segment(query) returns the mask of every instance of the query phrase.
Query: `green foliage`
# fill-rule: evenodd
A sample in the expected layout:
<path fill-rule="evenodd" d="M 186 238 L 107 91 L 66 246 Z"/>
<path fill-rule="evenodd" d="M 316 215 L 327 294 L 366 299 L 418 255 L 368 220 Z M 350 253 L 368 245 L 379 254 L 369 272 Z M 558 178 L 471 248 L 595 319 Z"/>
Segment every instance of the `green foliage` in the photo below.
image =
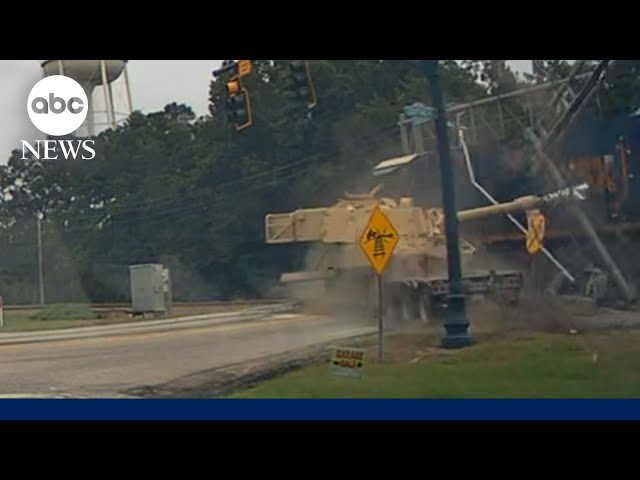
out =
<path fill-rule="evenodd" d="M 573 67 L 565 60 L 533 60 L 533 70 L 532 74 L 526 74 L 527 79 L 536 83 L 539 83 L 558 80 L 567 77 L 570 73 Z"/>
<path fill-rule="evenodd" d="M 629 114 L 636 110 L 640 107 L 640 61 L 634 60 L 617 60 L 613 66 L 607 73 L 605 80 L 605 88 L 598 95 L 597 102 L 600 112 L 603 116 L 619 114 Z"/>
<path fill-rule="evenodd" d="M 80 305 L 64 304 L 50 306 L 34 314 L 30 318 L 33 320 L 86 320 L 97 319 L 98 315 L 88 307 Z"/>
<path fill-rule="evenodd" d="M 525 336 L 512 336 L 500 339 L 488 339 L 470 348 L 445 354 L 434 351 L 439 339 L 413 335 L 407 338 L 389 336 L 385 353 L 385 364 L 378 364 L 376 348 L 368 349 L 361 380 L 331 376 L 326 364 L 310 366 L 231 395 L 236 398 L 636 398 L 640 391 L 640 352 L 636 336 L 626 333 L 592 334 L 572 336 L 532 333 Z"/>

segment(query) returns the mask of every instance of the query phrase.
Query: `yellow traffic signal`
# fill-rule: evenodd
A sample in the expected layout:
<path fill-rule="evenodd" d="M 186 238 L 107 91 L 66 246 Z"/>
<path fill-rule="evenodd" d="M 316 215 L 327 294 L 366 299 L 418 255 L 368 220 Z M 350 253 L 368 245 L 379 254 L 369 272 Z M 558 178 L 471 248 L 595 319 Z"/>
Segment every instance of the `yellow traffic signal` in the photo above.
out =
<path fill-rule="evenodd" d="M 229 111 L 228 116 L 228 120 L 235 125 L 236 130 L 241 130 L 248 127 L 252 124 L 252 118 L 250 100 L 249 94 L 246 88 L 242 84 L 239 77 L 235 76 L 226 83 L 226 88 L 228 96 L 226 106 Z"/>
<path fill-rule="evenodd" d="M 252 68 L 251 60 L 239 60 L 237 65 L 238 69 L 238 75 L 241 77 L 247 75 L 251 72 Z"/>
<path fill-rule="evenodd" d="M 226 86 L 227 94 L 230 95 L 234 95 L 238 94 L 242 90 L 242 86 L 239 79 L 234 79 L 228 82 L 227 82 Z"/>

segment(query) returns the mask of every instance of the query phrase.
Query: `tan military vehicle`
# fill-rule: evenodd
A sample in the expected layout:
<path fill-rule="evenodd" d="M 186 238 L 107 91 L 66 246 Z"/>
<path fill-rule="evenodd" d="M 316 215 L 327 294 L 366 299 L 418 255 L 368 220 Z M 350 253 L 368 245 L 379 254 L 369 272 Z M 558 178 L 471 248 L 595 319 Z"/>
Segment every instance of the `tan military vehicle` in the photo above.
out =
<path fill-rule="evenodd" d="M 289 285 L 322 284 L 322 289 L 313 289 L 313 296 L 322 301 L 361 307 L 366 310 L 377 305 L 374 271 L 358 243 L 374 208 L 378 204 L 399 234 L 399 241 L 384 273 L 383 287 L 384 303 L 394 318 L 405 320 L 418 319 L 426 320 L 446 302 L 448 291 L 447 254 L 443 212 L 441 208 L 419 208 L 411 197 L 390 198 L 380 195 L 383 186 L 379 185 L 365 194 L 346 194 L 333 205 L 322 207 L 301 209 L 286 213 L 274 213 L 266 215 L 265 224 L 266 243 L 281 244 L 307 242 L 312 246 L 305 271 L 282 274 L 281 282 Z M 504 299 L 517 300 L 523 284 L 523 274 L 517 271 L 488 271 L 477 272 L 470 270 L 469 260 L 474 258 L 477 250 L 468 240 L 460 239 L 460 248 L 463 276 L 463 289 L 467 295 L 496 293 Z M 527 196 L 505 203 L 458 211 L 458 219 L 460 223 L 515 212 L 533 211 L 564 196 L 555 194 L 543 197 Z"/>

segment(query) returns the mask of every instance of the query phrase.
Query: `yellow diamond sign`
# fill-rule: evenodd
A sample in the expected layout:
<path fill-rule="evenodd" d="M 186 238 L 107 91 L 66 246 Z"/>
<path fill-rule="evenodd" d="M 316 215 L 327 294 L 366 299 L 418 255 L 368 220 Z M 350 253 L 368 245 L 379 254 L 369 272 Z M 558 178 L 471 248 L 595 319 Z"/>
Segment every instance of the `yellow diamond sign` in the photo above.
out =
<path fill-rule="evenodd" d="M 376 206 L 373 211 L 368 223 L 362 233 L 359 244 L 372 266 L 380 276 L 383 272 L 391 256 L 399 241 L 399 234 L 393 225 L 382 211 L 379 206 Z"/>

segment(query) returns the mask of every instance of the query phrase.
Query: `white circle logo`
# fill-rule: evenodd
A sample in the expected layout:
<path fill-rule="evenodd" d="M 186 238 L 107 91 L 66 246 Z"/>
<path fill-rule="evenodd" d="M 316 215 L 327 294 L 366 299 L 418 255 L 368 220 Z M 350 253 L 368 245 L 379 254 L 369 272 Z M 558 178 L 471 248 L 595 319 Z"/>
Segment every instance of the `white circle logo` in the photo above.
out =
<path fill-rule="evenodd" d="M 33 87 L 28 97 L 27 106 L 28 114 L 34 126 L 47 135 L 56 136 L 64 136 L 76 131 L 86 119 L 88 111 L 88 101 L 86 93 L 79 83 L 69 77 L 61 75 L 54 75 L 42 79 Z"/>

